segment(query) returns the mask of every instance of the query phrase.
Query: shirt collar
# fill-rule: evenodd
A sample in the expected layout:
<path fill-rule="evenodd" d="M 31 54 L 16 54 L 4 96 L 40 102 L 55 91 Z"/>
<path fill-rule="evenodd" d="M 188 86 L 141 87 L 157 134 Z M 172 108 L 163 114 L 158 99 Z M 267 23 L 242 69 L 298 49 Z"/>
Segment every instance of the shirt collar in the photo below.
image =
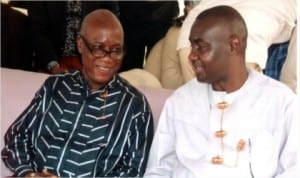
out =
<path fill-rule="evenodd" d="M 119 77 L 116 75 L 114 75 L 110 81 L 103 87 L 96 90 L 95 92 L 99 92 L 100 90 L 100 92 L 104 90 L 110 90 L 116 88 L 118 85 Z M 76 75 L 76 78 L 81 85 L 85 88 L 89 88 L 89 87 L 86 80 L 85 79 L 82 72 L 77 71 L 73 73 L 75 74 L 73 75 Z"/>

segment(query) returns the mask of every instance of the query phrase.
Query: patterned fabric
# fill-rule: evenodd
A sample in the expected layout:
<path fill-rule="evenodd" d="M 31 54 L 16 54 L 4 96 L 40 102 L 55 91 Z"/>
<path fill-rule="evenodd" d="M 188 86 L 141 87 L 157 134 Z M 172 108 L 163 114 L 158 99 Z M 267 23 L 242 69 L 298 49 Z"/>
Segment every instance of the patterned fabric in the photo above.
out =
<path fill-rule="evenodd" d="M 264 74 L 274 79 L 279 80 L 281 72 L 282 67 L 285 61 L 287 54 L 289 42 L 284 42 L 286 43 L 274 44 L 268 49 L 268 58 L 266 66 L 264 70 L 263 71 Z"/>
<path fill-rule="evenodd" d="M 67 3 L 67 11 L 66 9 L 67 16 L 66 21 L 67 25 L 66 28 L 66 32 L 65 47 L 63 53 L 64 56 L 76 56 L 78 55 L 76 51 L 76 42 L 77 34 L 79 30 L 81 21 L 82 7 L 82 2 L 78 0 L 74 1 L 72 0 L 68 0 Z"/>
<path fill-rule="evenodd" d="M 61 75 L 55 75 L 48 78 L 28 107 L 10 127 L 5 136 L 5 147 L 2 151 L 2 158 L 6 165 L 18 176 L 23 176 L 27 173 L 33 171 L 39 171 L 46 169 L 60 177 L 94 177 L 119 176 L 123 177 L 142 176 L 148 159 L 148 154 L 153 135 L 153 119 L 149 104 L 144 96 L 134 88 L 118 76 L 116 76 L 110 81 L 106 87 L 91 93 L 79 70 L 74 72 Z"/>

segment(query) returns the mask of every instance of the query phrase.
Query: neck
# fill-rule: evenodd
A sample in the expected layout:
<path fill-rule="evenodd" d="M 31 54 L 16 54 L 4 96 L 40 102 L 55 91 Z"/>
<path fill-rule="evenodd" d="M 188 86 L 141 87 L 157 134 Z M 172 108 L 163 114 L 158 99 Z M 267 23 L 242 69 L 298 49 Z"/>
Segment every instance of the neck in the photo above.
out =
<path fill-rule="evenodd" d="M 85 71 L 82 71 L 83 76 L 88 86 L 90 91 L 93 92 L 98 90 L 103 87 L 104 87 L 104 84 L 94 81 L 90 78 L 88 76 Z"/>
<path fill-rule="evenodd" d="M 245 68 L 242 70 L 234 72 L 225 79 L 212 83 L 212 86 L 213 90 L 218 91 L 225 91 L 226 93 L 230 93 L 235 91 L 241 88 L 247 79 L 249 74 L 246 68 Z"/>

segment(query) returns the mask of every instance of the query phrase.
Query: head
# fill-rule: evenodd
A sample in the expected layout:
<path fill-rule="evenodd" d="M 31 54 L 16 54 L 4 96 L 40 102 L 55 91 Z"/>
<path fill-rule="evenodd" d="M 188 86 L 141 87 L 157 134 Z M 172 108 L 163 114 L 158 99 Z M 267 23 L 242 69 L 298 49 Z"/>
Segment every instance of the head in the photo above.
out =
<path fill-rule="evenodd" d="M 121 25 L 117 17 L 111 12 L 103 9 L 99 9 L 94 11 L 90 13 L 83 19 L 80 32 L 77 39 L 77 44 L 78 50 L 81 55 L 82 65 L 82 71 L 84 76 L 92 90 L 98 89 L 106 85 L 113 77 L 118 71 L 122 63 L 123 56 L 124 50 L 124 33 Z"/>
<path fill-rule="evenodd" d="M 199 14 L 192 26 L 189 38 L 192 47 L 189 58 L 198 81 L 210 83 L 212 84 L 216 82 L 224 82 L 232 77 L 236 77 L 236 71 L 245 70 L 245 53 L 247 37 L 247 30 L 246 25 L 241 15 L 234 9 L 228 6 L 217 6 L 206 10 Z"/>

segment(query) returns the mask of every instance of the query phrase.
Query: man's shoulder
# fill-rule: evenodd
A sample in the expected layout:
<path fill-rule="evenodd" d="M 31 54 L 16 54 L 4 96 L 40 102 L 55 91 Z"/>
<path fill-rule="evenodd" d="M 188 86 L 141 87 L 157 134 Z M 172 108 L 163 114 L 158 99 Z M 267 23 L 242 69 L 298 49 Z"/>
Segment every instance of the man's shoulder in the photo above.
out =
<path fill-rule="evenodd" d="M 134 86 L 125 79 L 119 76 L 117 76 L 116 79 L 116 83 L 117 83 L 119 88 L 121 91 L 126 93 L 130 95 L 131 96 L 137 97 L 139 98 L 144 97 L 144 95 L 138 88 Z"/>
<path fill-rule="evenodd" d="M 269 92 L 273 93 L 275 95 L 277 92 L 278 94 L 279 95 L 284 95 L 294 97 L 295 95 L 294 93 L 288 86 L 281 82 L 263 74 L 254 72 L 252 76 L 254 82 L 255 87 L 259 87 L 262 91 Z"/>
<path fill-rule="evenodd" d="M 189 81 L 175 90 L 172 96 L 172 98 L 177 99 L 175 100 L 182 99 L 192 99 L 203 98 L 207 97 L 207 93 L 209 85 L 206 83 L 199 82 L 196 78 L 194 78 Z"/>
<path fill-rule="evenodd" d="M 72 72 L 61 74 L 57 74 L 49 75 L 45 82 L 45 84 L 48 84 L 53 85 L 54 83 L 58 84 L 59 83 L 65 82 L 68 83 L 72 82 L 73 84 L 73 82 L 82 81 L 80 74 L 80 71 L 72 71 Z"/>

